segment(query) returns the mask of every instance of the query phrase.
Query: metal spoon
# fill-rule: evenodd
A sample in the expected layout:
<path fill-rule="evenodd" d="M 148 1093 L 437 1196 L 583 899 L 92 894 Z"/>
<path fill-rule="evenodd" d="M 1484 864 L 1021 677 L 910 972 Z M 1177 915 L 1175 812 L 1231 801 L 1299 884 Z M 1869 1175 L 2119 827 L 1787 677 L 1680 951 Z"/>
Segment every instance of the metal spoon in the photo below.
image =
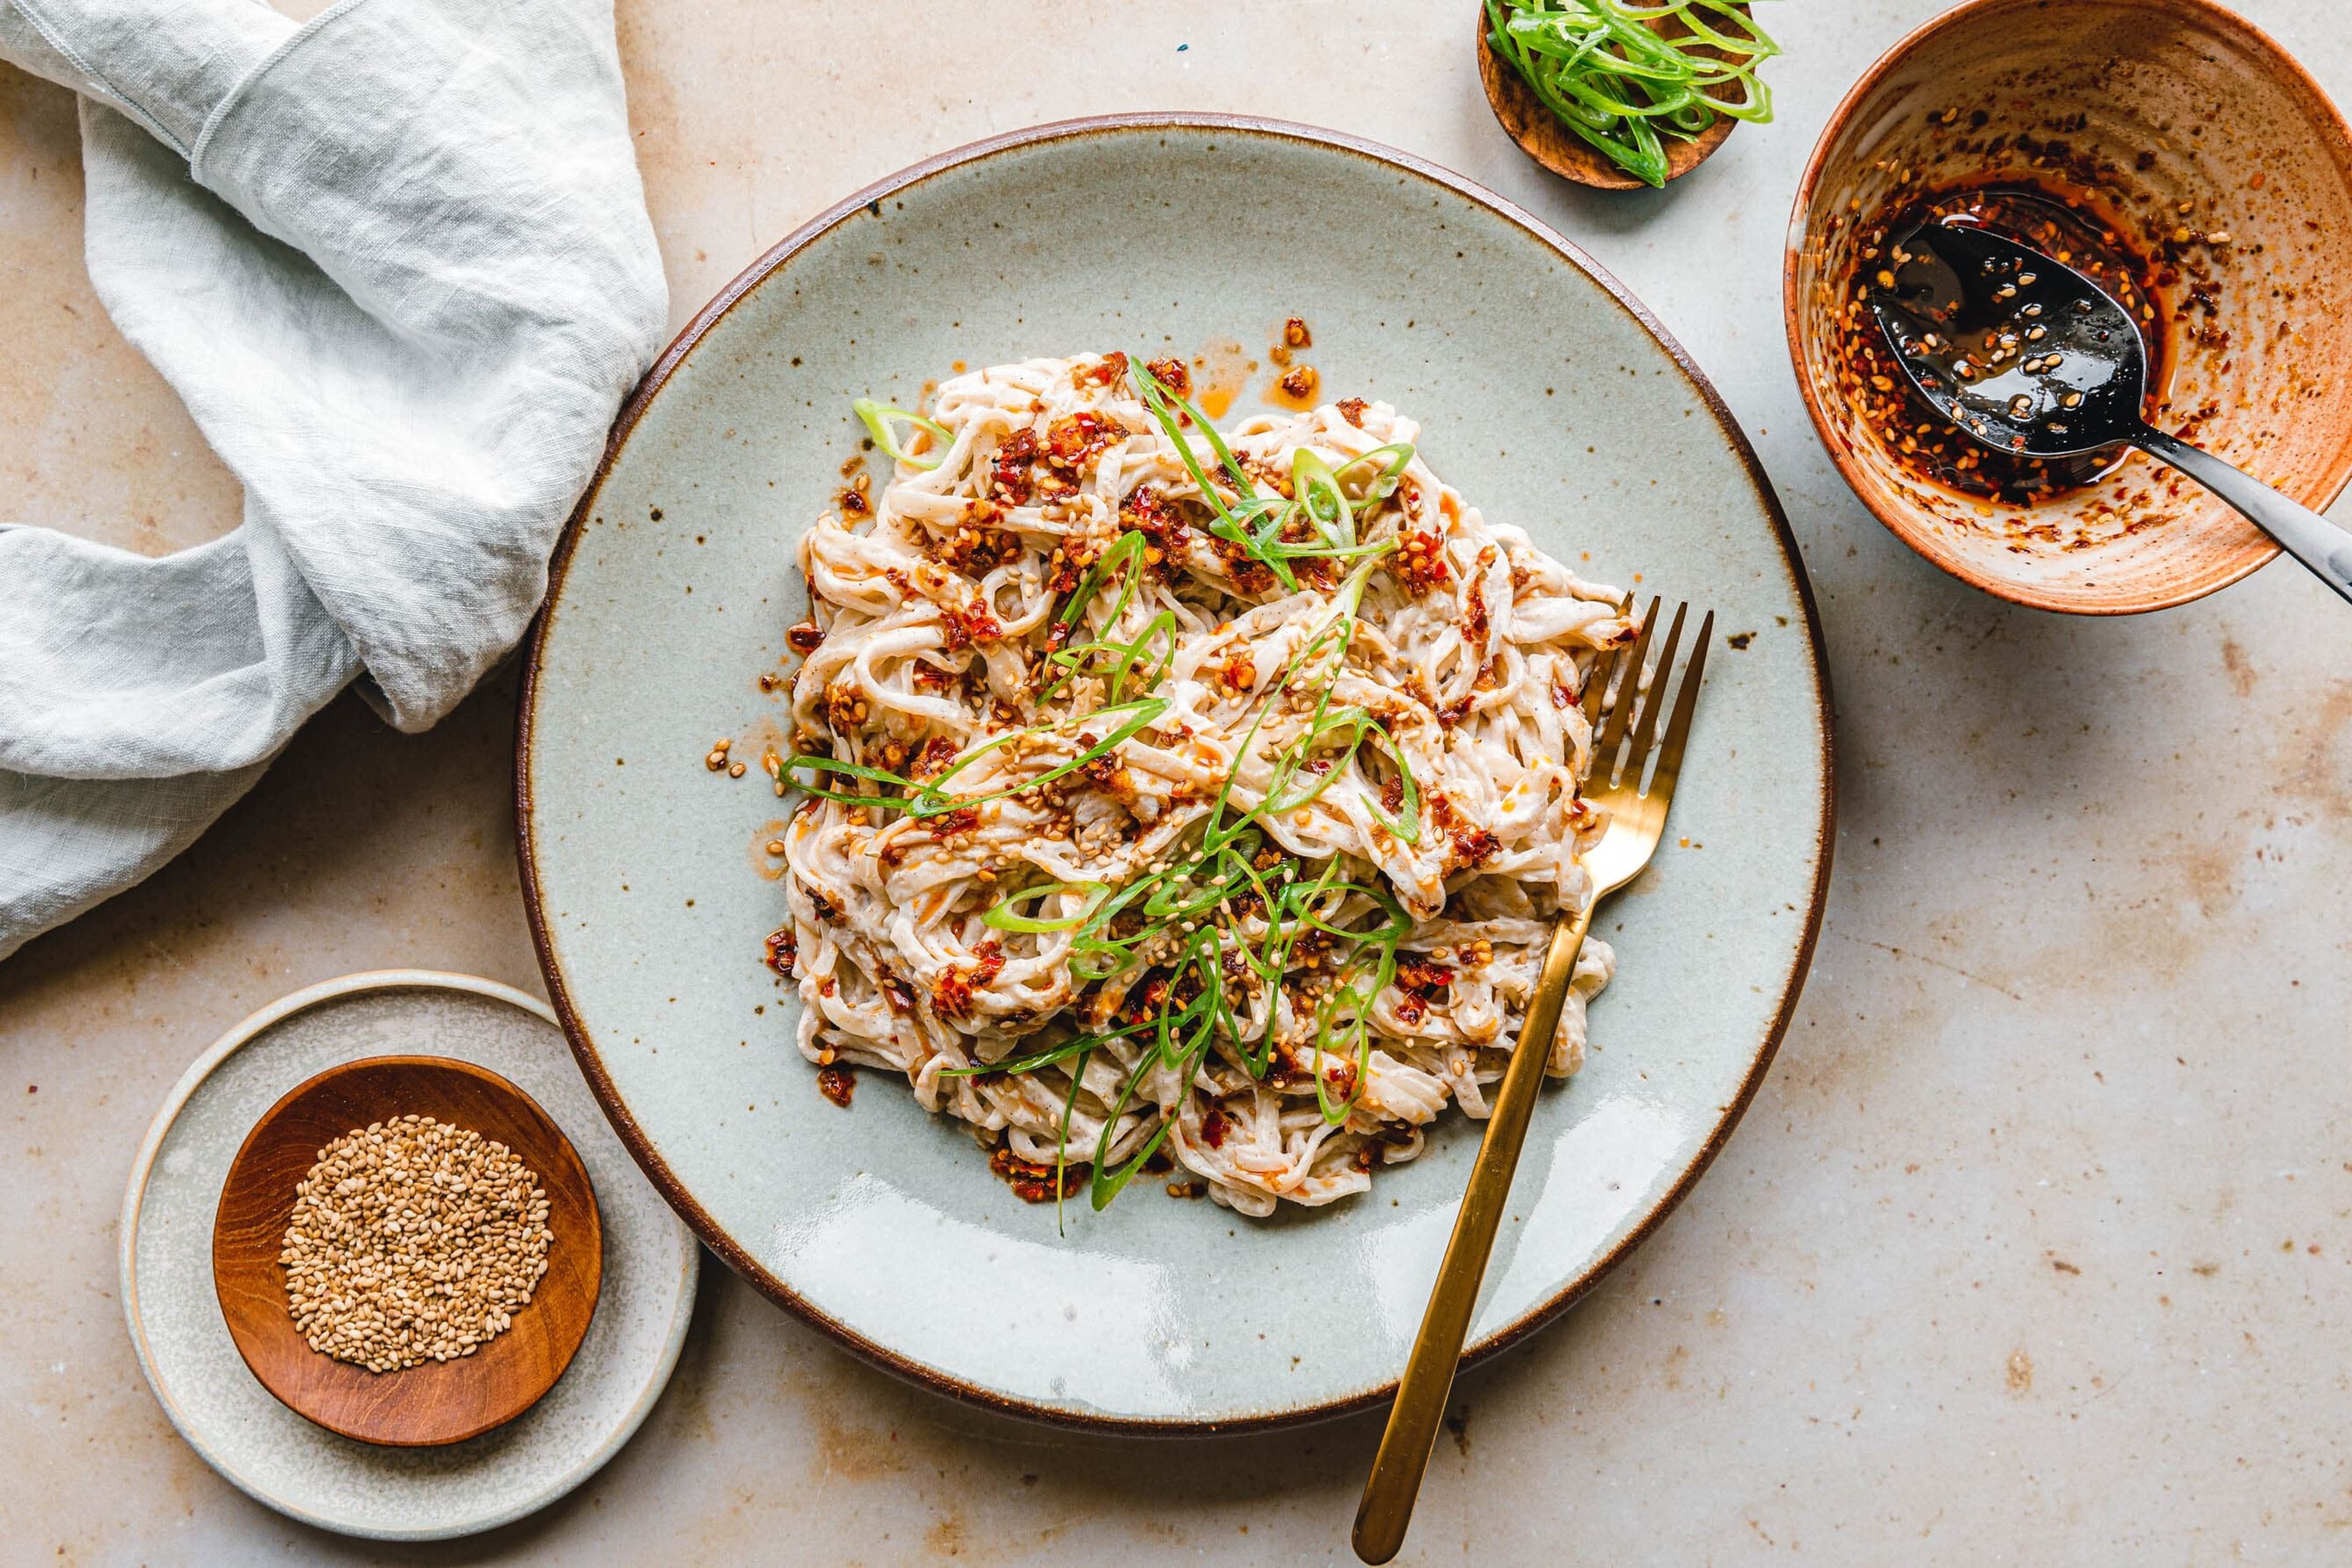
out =
<path fill-rule="evenodd" d="M 1906 374 L 1934 407 L 1948 414 L 1964 434 L 1990 447 L 2029 458 L 2055 458 L 2126 442 L 2186 473 L 2240 511 L 2346 599 L 2352 602 L 2352 534 L 2207 452 L 2147 425 L 2141 417 L 2147 372 L 2143 342 L 2127 311 L 2093 281 L 2040 252 L 1969 223 L 1948 221 L 1919 226 L 1895 239 L 1870 298 L 1874 312 Z"/>

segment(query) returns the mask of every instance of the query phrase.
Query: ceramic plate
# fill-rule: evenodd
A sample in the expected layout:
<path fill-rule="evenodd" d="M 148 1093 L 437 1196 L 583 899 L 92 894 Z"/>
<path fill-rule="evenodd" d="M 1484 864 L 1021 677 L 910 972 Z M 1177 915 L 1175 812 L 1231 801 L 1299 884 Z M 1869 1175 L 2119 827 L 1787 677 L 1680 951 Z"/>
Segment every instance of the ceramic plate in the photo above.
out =
<path fill-rule="evenodd" d="M 250 1497 L 300 1521 L 345 1534 L 387 1540 L 441 1539 L 472 1533 L 521 1517 L 564 1495 L 596 1471 L 634 1433 L 671 1376 L 692 1311 L 699 1262 L 693 1238 L 639 1173 L 570 1064 L 552 1015 L 535 998 L 485 980 L 422 971 L 352 975 L 294 993 L 237 1026 L 197 1059 L 163 1104 L 135 1161 L 121 1222 L 121 1273 L 126 1316 L 142 1369 L 173 1426 L 208 1463 Z M 561 1126 L 587 1167 L 604 1220 L 604 1278 L 591 1329 L 561 1381 L 528 1412 L 492 1432 L 442 1448 L 387 1448 L 342 1438 L 286 1409 L 248 1372 L 223 1321 L 211 1268 L 214 1218 L 228 1168 L 248 1131 L 286 1091 L 331 1065 L 385 1053 L 454 1057 L 494 1069 L 525 1089 Z"/>
<path fill-rule="evenodd" d="M 781 739 L 782 700 L 759 689 L 805 603 L 791 549 L 859 450 L 854 396 L 912 404 L 949 368 L 1087 350 L 1231 352 L 1260 359 L 1288 315 L 1308 321 L 1325 395 L 1384 398 L 1425 422 L 1423 453 L 1467 498 L 1592 576 L 1712 605 L 1733 645 L 1716 653 L 1675 809 L 1677 845 L 1601 919 L 1622 968 L 1593 1013 L 1591 1064 L 1539 1110 L 1472 1341 L 1486 1355 L 1556 1313 L 1650 1230 L 1717 1148 L 1759 1081 L 1794 1003 L 1825 892 L 1831 807 L 1828 703 L 1808 589 L 1786 525 L 1744 437 L 1684 354 L 1611 279 L 1524 212 L 1440 169 L 1322 131 L 1220 119 L 1146 117 L 1049 126 L 944 155 L 858 195 L 789 238 L 730 287 L 679 338 L 623 416 L 604 469 L 562 544 L 530 665 L 517 766 L 525 888 L 552 998 L 594 1089 L 646 1171 L 709 1244 L 772 1298 L 878 1363 L 962 1397 L 1054 1420 L 1148 1429 L 1228 1429 L 1328 1414 L 1382 1397 L 1400 1373 L 1450 1226 L 1478 1129 L 1449 1114 L 1424 1159 L 1381 1175 L 1369 1196 L 1255 1223 L 1140 1182 L 1106 1214 L 1024 1205 L 994 1176 L 965 1131 L 919 1111 L 905 1086 L 866 1074 L 851 1110 L 828 1104 L 794 1046 L 794 1002 L 761 963 L 785 902 L 761 847 L 782 824 L 769 782 L 705 769 L 714 738 L 731 736 L 746 758 Z"/>

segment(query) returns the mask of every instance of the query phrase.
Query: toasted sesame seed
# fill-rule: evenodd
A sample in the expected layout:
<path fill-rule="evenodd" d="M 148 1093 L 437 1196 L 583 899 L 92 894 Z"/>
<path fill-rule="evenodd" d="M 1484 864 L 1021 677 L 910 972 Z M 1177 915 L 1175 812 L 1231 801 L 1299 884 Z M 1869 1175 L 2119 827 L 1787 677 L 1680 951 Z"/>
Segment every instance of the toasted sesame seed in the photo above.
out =
<path fill-rule="evenodd" d="M 311 1348 L 340 1361 L 383 1373 L 469 1354 L 509 1326 L 547 1270 L 549 1198 L 533 1173 L 505 1144 L 426 1116 L 412 1115 L 355 1130 L 326 1145 L 299 1185 L 278 1260 L 286 1268 L 289 1312 Z"/>

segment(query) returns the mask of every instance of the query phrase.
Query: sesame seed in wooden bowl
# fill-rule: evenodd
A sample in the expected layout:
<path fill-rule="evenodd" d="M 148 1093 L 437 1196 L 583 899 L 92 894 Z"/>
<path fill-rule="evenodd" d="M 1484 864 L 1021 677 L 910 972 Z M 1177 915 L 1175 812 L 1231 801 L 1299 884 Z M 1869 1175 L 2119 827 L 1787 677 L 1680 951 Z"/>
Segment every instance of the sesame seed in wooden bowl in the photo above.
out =
<path fill-rule="evenodd" d="M 455 1443 L 513 1420 L 556 1384 L 585 1336 L 601 1286 L 602 1231 L 594 1194 L 576 1152 L 538 1103 L 498 1073 L 453 1058 L 382 1056 L 344 1063 L 296 1086 L 261 1118 L 232 1162 L 215 1216 L 213 1265 L 222 1312 L 245 1363 L 280 1403 L 320 1426 L 357 1440 L 406 1447 Z"/>

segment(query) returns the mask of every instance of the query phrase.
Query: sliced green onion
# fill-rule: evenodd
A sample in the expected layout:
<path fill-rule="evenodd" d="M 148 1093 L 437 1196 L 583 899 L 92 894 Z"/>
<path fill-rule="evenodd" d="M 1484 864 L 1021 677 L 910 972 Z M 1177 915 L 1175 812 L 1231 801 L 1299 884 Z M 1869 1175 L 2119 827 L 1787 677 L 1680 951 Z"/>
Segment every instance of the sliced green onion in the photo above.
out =
<path fill-rule="evenodd" d="M 1055 1178 L 1057 1237 L 1062 1231 L 1070 1123 L 1076 1099 L 1080 1091 L 1090 1050 L 1081 1050 L 1070 1070 L 1070 1085 L 1058 1124 Z"/>
<path fill-rule="evenodd" d="M 914 804 L 905 799 L 826 789 L 787 777 L 801 769 L 835 773 L 909 789 L 914 787 L 910 780 L 889 771 L 804 753 L 794 753 L 770 770 L 772 776 L 807 795 L 857 805 L 908 810 Z"/>
<path fill-rule="evenodd" d="M 1142 689 L 1149 693 L 1172 663 L 1176 649 L 1175 623 L 1172 612 L 1163 611 L 1134 643 L 1119 644 L 1100 637 L 1051 652 L 1047 659 L 1062 672 L 1039 693 L 1039 701 L 1049 700 L 1066 682 L 1103 657 L 1118 656 L 1110 686 L 1110 701 L 1117 705 L 1123 693 L 1123 684 L 1150 641 L 1166 630 L 1168 652 Z M 1107 578 L 1121 573 L 1119 595 L 1102 624 L 1107 629 L 1117 626 L 1133 599 L 1146 569 L 1142 557 L 1146 540 L 1139 531 L 1122 533 L 1089 570 L 1055 621 L 1060 626 L 1073 628 L 1080 624 Z"/>
<path fill-rule="evenodd" d="M 1117 1114 L 1107 1121 L 1097 1147 L 1089 1192 L 1090 1205 L 1097 1212 L 1107 1208 L 1164 1142 L 1173 1122 L 1165 1115 L 1146 1142 L 1124 1165 L 1113 1171 L 1106 1163 L 1111 1135 L 1117 1125 Z M 1130 1076 L 1128 1088 L 1130 1091 L 1140 1072 Z M 1129 1097 L 1123 1089 L 1120 1104 L 1122 1110 Z"/>
<path fill-rule="evenodd" d="M 1006 733 L 962 755 L 940 774 L 919 787 L 921 792 L 908 806 L 913 816 L 921 818 L 1005 798 L 1066 775 L 1108 752 L 1157 721 L 1171 706 L 1167 699 L 1149 698 L 1100 709 L 1051 723 Z M 973 796 L 952 796 L 938 787 L 949 778 L 990 752 L 1023 735 L 1047 732 L 1094 719 L 1116 714 L 1126 714 L 1125 721 L 1078 756 L 1043 773 L 989 794 Z"/>
<path fill-rule="evenodd" d="M 1391 835 L 1408 846 L 1418 845 L 1420 824 L 1420 792 L 1402 747 L 1384 726 L 1374 721 L 1368 727 L 1385 746 L 1402 781 L 1399 811 L 1394 818 L 1388 816 L 1375 797 L 1367 809 Z"/>
<path fill-rule="evenodd" d="M 1200 465 L 1176 416 L 1179 409 L 1205 435 L 1241 500 L 1255 500 L 1255 491 L 1213 423 L 1184 396 L 1167 387 L 1143 364 L 1130 363 L 1130 375 L 1143 402 L 1171 442 L 1205 502 L 1223 518 L 1232 519 L 1226 504 Z"/>
<path fill-rule="evenodd" d="M 1067 931 L 1082 924 L 1110 894 L 1108 881 L 1044 881 L 1036 886 L 1005 896 L 981 917 L 981 923 L 1003 931 L 1020 931 L 1026 937 L 1043 931 Z M 1050 898 L 1057 893 L 1085 893 L 1087 900 L 1076 913 L 1044 921 L 1016 912 L 1013 906 L 1034 898 Z"/>
<path fill-rule="evenodd" d="M 1665 0 L 1659 4 L 1636 4 L 1630 0 L 1485 0 L 1489 44 L 1561 122 L 1625 171 L 1653 185 L 1664 185 L 1670 168 L 1660 133 L 1687 139 L 1706 132 L 1720 116 L 1761 122 L 1771 119 L 1770 95 L 1755 68 L 1780 52 L 1779 46 L 1730 0 Z M 1669 22 L 1680 32 L 1671 38 L 1656 24 Z"/>
<path fill-rule="evenodd" d="M 1157 1064 L 1171 1067 L 1179 1073 L 1178 1104 L 1189 1094 L 1221 1024 L 1230 1032 L 1233 1017 L 1223 1003 L 1223 975 L 1216 960 L 1218 949 L 1215 928 L 1206 928 L 1196 933 L 1171 973 L 1157 1023 L 1157 1054 L 1139 1059 L 1105 1123 L 1095 1161 L 1090 1203 L 1098 1211 L 1109 1205 L 1166 1139 L 1174 1119 L 1165 1114 L 1144 1144 L 1116 1170 L 1108 1166 L 1108 1151 L 1119 1120 L 1140 1084 Z M 1177 981 L 1188 963 L 1194 967 L 1202 981 L 1202 994 L 1180 1013 L 1168 1012 Z M 1191 1026 L 1192 1031 L 1179 1045 L 1174 1031 L 1181 1026 Z"/>
<path fill-rule="evenodd" d="M 1115 1040 L 1121 1039 L 1151 1026 L 1150 1020 L 1118 1029 L 1076 1036 L 1033 1053 L 992 1063 L 941 1069 L 941 1077 L 974 1077 L 994 1075 L 1016 1075 L 1049 1066 Z"/>
<path fill-rule="evenodd" d="M 1279 816 L 1318 799 L 1352 762 L 1373 722 L 1368 710 L 1350 705 L 1327 715 L 1318 712 L 1308 727 L 1278 758 L 1276 773 L 1268 786 L 1261 810 L 1270 816 Z M 1327 736 L 1344 729 L 1349 731 L 1342 752 L 1328 767 L 1318 772 L 1309 767 L 1315 748 Z M 1286 795 L 1283 790 L 1300 771 L 1307 771 L 1315 782 L 1301 793 Z"/>
<path fill-rule="evenodd" d="M 1078 883 L 1057 881 L 1036 885 L 1006 895 L 982 915 L 983 923 L 996 930 L 1024 934 L 1066 931 L 1084 924 L 1113 890 L 1108 884 L 1092 880 Z M 1024 901 L 1069 893 L 1082 893 L 1087 896 L 1077 912 L 1069 916 L 1048 919 L 1021 916 L 1015 907 Z"/>
<path fill-rule="evenodd" d="M 852 407 L 879 447 L 895 460 L 926 471 L 940 467 L 953 443 L 953 437 L 942 425 L 913 412 L 879 404 L 869 398 L 855 399 Z M 938 450 L 927 459 L 905 451 L 897 437 L 897 425 L 908 424 L 930 436 Z"/>
<path fill-rule="evenodd" d="M 1124 533 L 1095 563 L 1072 595 L 1069 603 L 1056 618 L 1060 625 L 1074 627 L 1078 625 L 1107 578 L 1124 568 L 1140 568 L 1145 536 L 1136 531 Z M 1136 585 L 1136 573 L 1131 571 L 1123 579 L 1119 595 L 1105 625 L 1114 626 L 1131 600 Z"/>
<path fill-rule="evenodd" d="M 1370 450 L 1339 465 L 1333 471 L 1334 477 L 1344 486 L 1351 470 L 1385 457 L 1386 460 L 1355 499 L 1360 504 L 1382 500 L 1394 491 L 1404 471 L 1415 455 L 1415 447 L 1409 443 L 1392 443 Z"/>
<path fill-rule="evenodd" d="M 1250 531 L 1210 479 L 1192 448 L 1177 416 L 1179 409 L 1203 434 L 1243 503 L 1257 503 L 1245 509 L 1250 517 L 1261 517 L 1282 502 L 1263 500 L 1213 423 L 1181 395 L 1168 388 L 1140 362 L 1131 362 L 1129 374 L 1144 404 L 1172 445 L 1203 500 L 1215 514 L 1211 531 L 1248 550 L 1274 572 L 1287 591 L 1297 592 L 1297 580 L 1281 559 L 1265 554 L 1259 535 Z"/>
<path fill-rule="evenodd" d="M 1294 494 L 1301 513 L 1327 544 L 1338 549 L 1352 548 L 1357 542 L 1353 510 L 1349 499 L 1329 465 L 1311 448 L 1302 446 L 1294 451 L 1292 470 Z"/>
<path fill-rule="evenodd" d="M 1327 1123 L 1343 1122 L 1367 1089 L 1370 1050 L 1370 1009 L 1381 993 L 1393 981 L 1396 967 L 1394 941 L 1381 944 L 1372 984 L 1367 990 L 1359 980 L 1352 979 L 1333 990 L 1318 1008 L 1317 1058 L 1315 1068 L 1318 1107 Z M 1351 1014 L 1343 1030 L 1353 1045 L 1353 1055 L 1355 1070 L 1351 1090 L 1344 1100 L 1336 1103 L 1330 1099 L 1323 1058 L 1336 1039 L 1331 1026 L 1343 1003 Z"/>

